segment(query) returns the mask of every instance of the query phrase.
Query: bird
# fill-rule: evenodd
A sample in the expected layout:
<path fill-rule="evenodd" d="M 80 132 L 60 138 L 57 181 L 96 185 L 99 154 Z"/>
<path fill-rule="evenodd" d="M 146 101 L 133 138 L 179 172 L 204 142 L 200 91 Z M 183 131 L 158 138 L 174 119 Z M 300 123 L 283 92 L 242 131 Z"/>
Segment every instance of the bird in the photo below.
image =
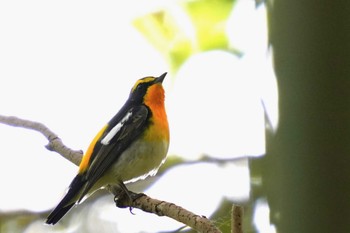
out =
<path fill-rule="evenodd" d="M 77 174 L 70 184 L 67 193 L 47 218 L 46 224 L 54 225 L 74 206 L 97 190 L 112 185 L 122 192 L 129 192 L 126 188 L 125 184 L 139 180 L 156 174 L 157 170 L 165 160 L 169 146 L 169 128 L 165 106 L 165 92 L 162 84 L 167 72 L 158 77 L 148 76 L 140 79 L 135 83 L 130 92 L 128 99 L 115 116 L 96 134 L 83 156 Z"/>

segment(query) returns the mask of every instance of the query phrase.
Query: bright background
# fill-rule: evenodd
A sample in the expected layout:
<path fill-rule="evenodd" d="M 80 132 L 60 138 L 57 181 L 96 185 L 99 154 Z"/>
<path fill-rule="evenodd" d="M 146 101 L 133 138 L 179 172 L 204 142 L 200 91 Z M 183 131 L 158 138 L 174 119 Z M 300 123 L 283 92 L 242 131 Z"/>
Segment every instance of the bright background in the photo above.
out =
<path fill-rule="evenodd" d="M 226 30 L 230 45 L 244 54 L 240 57 L 223 50 L 197 51 L 175 72 L 161 53 L 133 26 L 132 21 L 138 17 L 162 10 L 169 11 L 190 36 L 194 34 L 190 21 L 181 10 L 179 1 L 154 1 L 150 4 L 132 1 L 119 4 L 114 1 L 0 1 L 0 115 L 12 115 L 44 123 L 58 135 L 69 148 L 85 150 L 96 132 L 115 114 L 125 101 L 132 86 L 137 79 L 148 75 L 157 76 L 170 70 L 164 84 L 167 96 L 166 102 L 171 128 L 171 147 L 168 155 L 178 155 L 189 160 L 194 160 L 204 154 L 223 159 L 238 157 L 263 155 L 265 148 L 265 128 L 264 113 L 261 102 L 263 100 L 268 111 L 272 126 L 277 126 L 277 90 L 267 45 L 267 31 L 265 11 L 263 5 L 256 9 L 253 1 L 242 0 L 237 2 L 227 21 Z M 0 212 L 24 210 L 40 212 L 49 210 L 57 204 L 78 169 L 56 154 L 45 149 L 46 139 L 36 132 L 0 125 L 0 180 L 1 186 Z M 169 170 L 146 193 L 150 196 L 176 203 L 198 214 L 210 216 L 224 197 L 239 202 L 249 200 L 250 179 L 246 158 L 221 166 L 211 163 L 185 164 Z M 131 215 L 126 211 L 115 208 L 109 195 L 93 203 L 92 218 L 99 217 L 108 231 L 133 232 L 153 232 L 157 230 L 169 230 L 178 228 L 182 225 L 174 221 L 149 215 L 135 210 L 136 215 Z M 56 230 L 41 223 L 45 220 L 41 219 L 27 228 L 27 232 Z M 271 232 L 267 221 L 266 208 L 262 208 L 262 223 L 261 232 Z M 77 229 L 83 230 L 75 220 Z M 90 229 L 100 229 L 97 224 Z"/>

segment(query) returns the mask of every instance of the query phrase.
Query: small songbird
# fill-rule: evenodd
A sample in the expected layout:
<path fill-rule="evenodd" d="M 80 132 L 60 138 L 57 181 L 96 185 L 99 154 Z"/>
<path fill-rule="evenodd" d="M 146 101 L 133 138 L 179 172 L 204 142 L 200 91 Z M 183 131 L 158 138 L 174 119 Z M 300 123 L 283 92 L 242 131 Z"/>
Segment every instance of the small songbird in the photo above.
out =
<path fill-rule="evenodd" d="M 46 223 L 49 224 L 56 224 L 74 205 L 79 203 L 82 199 L 95 191 L 108 185 L 113 185 L 121 190 L 126 190 L 125 183 L 132 182 L 145 178 L 150 175 L 155 175 L 159 167 L 165 160 L 169 145 L 169 128 L 164 103 L 164 91 L 162 83 L 167 73 L 163 73 L 160 77 L 146 77 L 138 80 L 132 88 L 128 99 L 118 113 L 100 130 L 92 141 L 83 157 L 79 167 L 78 173 L 71 183 L 67 193 L 61 201 L 48 217 Z"/>

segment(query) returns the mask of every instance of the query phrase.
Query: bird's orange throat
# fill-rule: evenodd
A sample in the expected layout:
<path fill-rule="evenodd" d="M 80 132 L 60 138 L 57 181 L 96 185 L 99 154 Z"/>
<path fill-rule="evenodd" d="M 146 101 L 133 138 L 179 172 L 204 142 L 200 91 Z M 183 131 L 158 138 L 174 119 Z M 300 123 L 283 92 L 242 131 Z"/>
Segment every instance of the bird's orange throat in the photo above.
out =
<path fill-rule="evenodd" d="M 144 103 L 152 109 L 164 108 L 164 101 L 165 97 L 164 90 L 161 84 L 157 84 L 148 88 L 147 92 L 144 98 Z"/>
<path fill-rule="evenodd" d="M 153 129 L 150 133 L 150 137 L 146 137 L 147 139 L 152 140 L 152 138 L 156 140 L 158 140 L 162 138 L 168 141 L 169 141 L 169 128 L 164 103 L 165 97 L 164 90 L 161 84 L 157 84 L 150 87 L 149 88 L 146 94 L 144 99 L 144 103 L 150 108 L 152 109 L 153 119 L 153 124 L 155 124 Z"/>

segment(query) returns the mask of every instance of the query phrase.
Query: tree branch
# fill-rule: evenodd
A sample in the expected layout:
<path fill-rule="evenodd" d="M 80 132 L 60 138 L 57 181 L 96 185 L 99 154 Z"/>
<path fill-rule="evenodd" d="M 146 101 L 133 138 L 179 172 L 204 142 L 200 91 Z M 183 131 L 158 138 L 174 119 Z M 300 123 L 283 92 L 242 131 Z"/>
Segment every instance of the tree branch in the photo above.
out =
<path fill-rule="evenodd" d="M 195 230 L 199 232 L 212 233 L 220 233 L 221 231 L 208 219 L 204 216 L 200 216 L 193 213 L 183 208 L 172 203 L 167 202 L 151 198 L 146 195 L 142 195 L 136 199 L 131 203 L 130 207 L 137 208 L 147 212 L 155 214 L 159 216 L 166 216 L 183 223 Z"/>
<path fill-rule="evenodd" d="M 199 232 L 212 233 L 220 233 L 221 231 L 213 225 L 211 221 L 204 216 L 197 215 L 175 204 L 151 198 L 145 195 L 143 195 L 136 199 L 131 203 L 130 207 L 137 208 L 147 212 L 155 214 L 159 216 L 166 216 L 175 220 L 183 223 Z M 83 155 L 82 151 L 73 150 L 64 145 L 62 141 L 58 136 L 42 123 L 21 119 L 17 117 L 0 115 L 0 123 L 2 123 L 11 126 L 25 128 L 39 132 L 47 138 L 49 142 L 46 146 L 48 150 L 56 152 L 71 162 L 78 166 L 79 165 Z M 112 188 L 108 190 L 113 194 L 113 190 Z"/>
<path fill-rule="evenodd" d="M 2 123 L 10 126 L 24 128 L 32 130 L 39 132 L 45 136 L 49 142 L 45 147 L 49 150 L 56 152 L 68 160 L 78 166 L 79 166 L 81 160 L 83 155 L 82 151 L 73 150 L 65 146 L 60 138 L 53 132 L 47 127 L 43 124 L 38 122 L 27 120 L 12 116 L 6 116 L 0 115 L 0 123 Z"/>
<path fill-rule="evenodd" d="M 243 217 L 243 207 L 238 205 L 233 205 L 232 208 L 232 233 L 243 233 L 242 221 Z"/>
<path fill-rule="evenodd" d="M 115 202 L 117 207 L 121 208 L 125 208 L 129 207 L 131 212 L 132 208 L 137 208 L 149 213 L 153 213 L 159 216 L 166 216 L 183 223 L 195 230 L 199 232 L 214 233 L 221 233 L 221 231 L 208 219 L 204 216 L 200 216 L 193 213 L 183 208 L 172 203 L 167 202 L 151 198 L 143 193 L 135 193 L 131 191 L 127 190 L 127 192 L 121 192 L 120 186 L 108 185 L 107 190 L 115 196 Z"/>

